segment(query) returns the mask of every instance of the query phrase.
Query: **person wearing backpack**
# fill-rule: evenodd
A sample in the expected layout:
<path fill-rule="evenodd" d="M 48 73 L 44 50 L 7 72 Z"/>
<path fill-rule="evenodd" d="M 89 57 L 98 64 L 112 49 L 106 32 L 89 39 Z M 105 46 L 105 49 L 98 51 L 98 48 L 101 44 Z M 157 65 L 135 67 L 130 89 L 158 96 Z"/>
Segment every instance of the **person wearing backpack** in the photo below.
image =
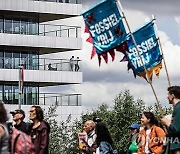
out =
<path fill-rule="evenodd" d="M 50 127 L 48 123 L 44 121 L 44 117 L 42 108 L 39 106 L 33 106 L 30 108 L 29 115 L 30 113 L 29 119 L 32 120 L 33 123 L 30 134 L 31 136 L 32 142 L 34 143 L 35 147 L 35 154 L 48 154 L 49 135 L 50 131 Z"/>
<path fill-rule="evenodd" d="M 7 154 L 11 153 L 9 151 L 9 136 L 8 129 L 6 123 L 8 119 L 6 110 L 2 101 L 0 101 L 0 154 Z"/>
<path fill-rule="evenodd" d="M 142 130 L 141 129 L 139 134 L 138 141 L 138 146 L 139 146 L 138 150 L 138 154 L 162 154 L 163 150 L 163 142 L 165 138 L 165 133 L 163 129 L 159 127 L 158 126 L 158 122 L 153 113 L 151 112 L 145 112 L 142 114 L 141 121 L 141 122 L 144 127 Z"/>

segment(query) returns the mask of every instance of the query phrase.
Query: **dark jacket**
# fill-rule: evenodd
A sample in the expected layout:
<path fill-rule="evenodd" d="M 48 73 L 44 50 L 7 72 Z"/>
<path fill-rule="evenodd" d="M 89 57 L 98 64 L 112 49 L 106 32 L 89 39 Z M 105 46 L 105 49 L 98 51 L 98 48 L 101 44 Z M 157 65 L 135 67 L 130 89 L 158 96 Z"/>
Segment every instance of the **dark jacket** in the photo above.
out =
<path fill-rule="evenodd" d="M 178 102 L 175 106 L 173 111 L 172 118 L 172 122 L 170 126 L 169 127 L 169 137 L 170 135 L 171 139 L 168 139 L 171 141 L 170 146 L 170 150 L 173 150 L 180 149 L 180 141 L 179 143 L 180 139 L 180 102 Z"/>
<path fill-rule="evenodd" d="M 44 121 L 42 121 L 40 125 L 40 126 L 35 129 L 32 129 L 33 134 L 31 134 L 33 143 L 34 143 L 35 147 L 35 153 L 38 154 L 48 154 L 48 149 L 49 139 L 50 127 L 48 123 Z"/>
<path fill-rule="evenodd" d="M 16 123 L 14 126 L 15 128 L 27 134 L 28 134 L 29 130 L 29 125 L 23 121 L 17 125 Z"/>

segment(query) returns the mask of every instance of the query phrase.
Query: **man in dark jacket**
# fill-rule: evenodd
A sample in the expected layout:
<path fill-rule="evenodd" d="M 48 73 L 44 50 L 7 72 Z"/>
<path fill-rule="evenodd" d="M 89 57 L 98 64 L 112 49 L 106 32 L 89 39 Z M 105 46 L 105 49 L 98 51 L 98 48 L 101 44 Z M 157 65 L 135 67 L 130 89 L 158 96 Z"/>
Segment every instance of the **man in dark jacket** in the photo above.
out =
<path fill-rule="evenodd" d="M 28 133 L 28 124 L 23 121 L 25 117 L 25 112 L 23 110 L 19 109 L 18 109 L 14 111 L 9 112 L 12 114 L 13 118 L 13 120 L 15 123 L 14 127 L 19 130 L 25 133 Z"/>
<path fill-rule="evenodd" d="M 172 138 L 168 139 L 170 142 L 170 148 L 171 154 L 180 154 L 180 86 L 172 86 L 168 88 L 168 95 L 167 97 L 169 101 L 169 103 L 173 105 L 174 107 L 173 113 L 172 116 L 172 121 L 169 121 L 167 118 L 167 117 L 162 118 L 162 122 L 168 127 L 168 135 Z"/>

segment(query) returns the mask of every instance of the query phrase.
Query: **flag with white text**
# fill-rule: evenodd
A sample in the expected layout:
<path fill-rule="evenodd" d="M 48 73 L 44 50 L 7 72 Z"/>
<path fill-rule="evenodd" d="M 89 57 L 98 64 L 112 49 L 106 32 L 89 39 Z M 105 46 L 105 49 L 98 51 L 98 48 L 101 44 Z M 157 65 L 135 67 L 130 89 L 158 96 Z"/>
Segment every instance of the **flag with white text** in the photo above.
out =
<path fill-rule="evenodd" d="M 133 70 L 135 73 L 135 75 L 137 75 L 145 77 L 145 67 L 149 72 L 147 73 L 151 76 L 149 77 L 152 78 L 152 73 L 154 70 L 156 74 L 159 74 L 160 68 L 162 67 L 161 63 L 162 59 L 162 55 L 160 51 L 158 40 L 156 36 L 153 24 L 153 22 L 151 21 L 142 27 L 137 30 L 138 31 L 133 32 L 133 36 L 134 36 L 137 47 L 135 45 L 130 34 L 129 36 L 128 34 L 127 38 L 128 52 L 127 50 L 126 55 L 130 64 L 130 66 Z M 159 70 L 157 73 L 156 70 Z"/>
<path fill-rule="evenodd" d="M 106 62 L 107 54 L 108 53 L 109 53 L 113 59 L 114 53 L 114 48 L 115 50 L 117 46 L 119 46 L 125 41 L 126 35 L 125 27 L 124 26 L 121 15 L 118 8 L 115 0 L 104 0 L 99 3 L 87 11 L 82 14 L 85 22 L 86 27 L 85 32 L 86 32 L 90 33 L 90 37 L 87 41 L 93 44 L 93 52 L 99 54 L 97 55 L 102 55 Z"/>

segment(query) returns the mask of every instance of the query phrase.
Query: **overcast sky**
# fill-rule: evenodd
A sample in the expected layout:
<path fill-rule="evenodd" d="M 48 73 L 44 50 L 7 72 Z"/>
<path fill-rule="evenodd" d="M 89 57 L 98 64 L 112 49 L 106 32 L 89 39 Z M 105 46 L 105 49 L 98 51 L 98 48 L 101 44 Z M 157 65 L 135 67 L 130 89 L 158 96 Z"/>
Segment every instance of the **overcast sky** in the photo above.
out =
<path fill-rule="evenodd" d="M 84 108 L 91 110 L 91 108 L 94 108 L 103 103 L 111 105 L 113 104 L 113 100 L 118 94 L 126 89 L 130 90 L 130 93 L 136 98 L 142 98 L 147 105 L 154 104 L 156 101 L 151 88 L 149 84 L 142 78 L 137 77 L 136 80 L 133 76 L 132 72 L 127 72 L 127 63 L 119 63 L 123 56 L 121 53 L 116 53 L 115 61 L 111 63 L 110 59 L 107 65 L 103 60 L 100 68 L 98 65 L 97 55 L 93 60 L 90 60 L 91 50 L 92 46 L 84 40 L 88 39 L 88 35 L 84 33 L 84 25 L 82 17 L 76 18 L 76 24 L 83 25 L 82 29 L 83 47 L 82 51 L 77 51 L 65 54 L 64 52 L 63 55 L 67 57 L 71 57 L 70 55 L 78 56 L 82 59 L 83 63 L 83 84 L 80 85 L 64 86 L 53 88 L 51 88 L 51 92 L 58 90 L 61 90 L 67 92 L 77 92 L 82 93 L 82 101 Z M 160 38 L 171 82 L 172 85 L 180 85 L 180 79 L 179 81 L 180 73 L 180 10 L 179 8 L 180 4 L 180 0 L 153 0 L 149 1 L 143 0 L 122 0 L 121 3 L 125 14 L 132 31 L 141 26 L 154 15 L 156 16 L 156 21 L 158 29 L 158 34 Z M 166 98 L 167 96 L 167 90 L 168 84 L 164 66 L 162 70 L 161 69 L 159 80 L 154 75 L 153 80 L 153 85 L 156 93 L 159 100 L 162 105 L 167 105 L 168 103 Z M 83 7 L 83 11 L 85 11 L 96 3 L 101 1 L 99 0 L 82 0 Z"/>

